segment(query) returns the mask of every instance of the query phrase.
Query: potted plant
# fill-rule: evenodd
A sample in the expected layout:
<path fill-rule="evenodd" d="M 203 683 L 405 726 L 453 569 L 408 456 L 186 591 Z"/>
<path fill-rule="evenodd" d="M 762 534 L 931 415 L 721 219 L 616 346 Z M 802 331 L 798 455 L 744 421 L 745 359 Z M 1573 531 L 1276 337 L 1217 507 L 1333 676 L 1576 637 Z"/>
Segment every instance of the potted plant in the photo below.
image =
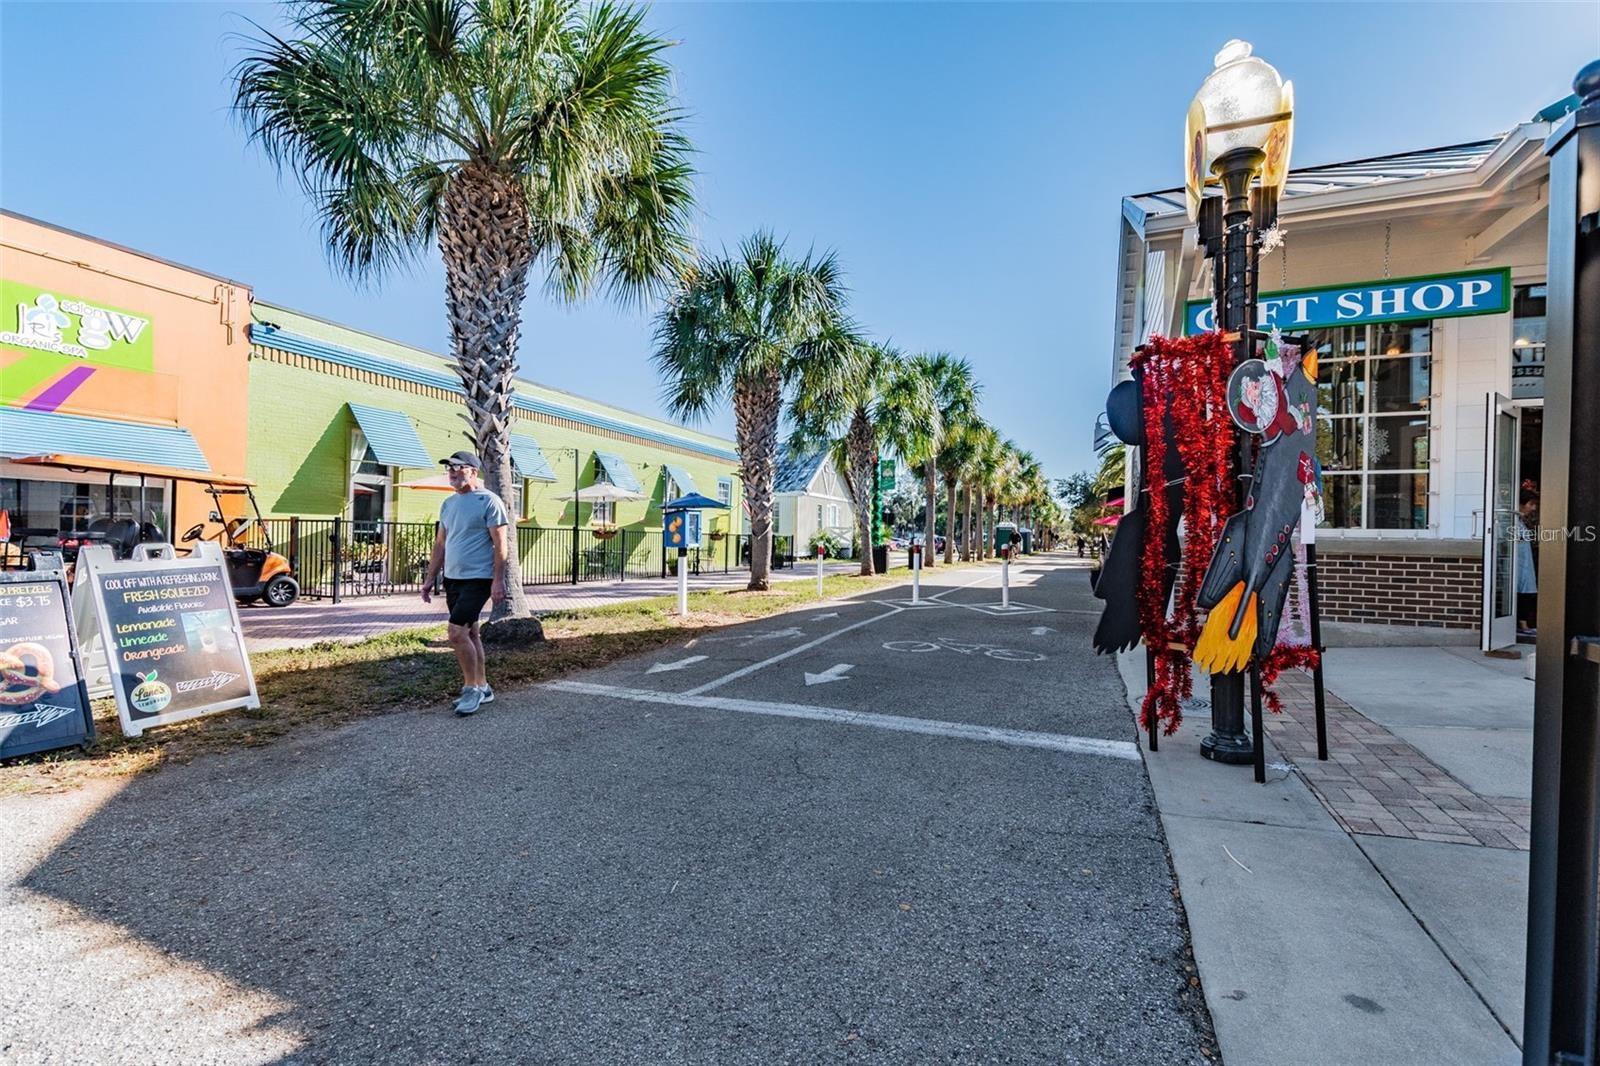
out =
<path fill-rule="evenodd" d="M 619 533 L 618 526 L 603 524 L 592 527 L 591 532 L 595 539 L 603 541 L 609 540 L 613 538 Z"/>

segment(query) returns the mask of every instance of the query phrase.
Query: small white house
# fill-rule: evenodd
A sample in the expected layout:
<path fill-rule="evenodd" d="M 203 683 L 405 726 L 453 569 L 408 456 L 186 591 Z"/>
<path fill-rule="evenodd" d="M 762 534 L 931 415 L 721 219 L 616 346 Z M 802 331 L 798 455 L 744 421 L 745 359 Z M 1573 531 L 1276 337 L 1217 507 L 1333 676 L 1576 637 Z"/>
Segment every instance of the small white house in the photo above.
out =
<path fill-rule="evenodd" d="M 775 536 L 793 537 L 793 555 L 808 555 L 810 539 L 820 527 L 831 530 L 848 549 L 852 539 L 855 517 L 842 477 L 825 451 L 805 456 L 780 459 L 775 481 L 774 512 Z"/>

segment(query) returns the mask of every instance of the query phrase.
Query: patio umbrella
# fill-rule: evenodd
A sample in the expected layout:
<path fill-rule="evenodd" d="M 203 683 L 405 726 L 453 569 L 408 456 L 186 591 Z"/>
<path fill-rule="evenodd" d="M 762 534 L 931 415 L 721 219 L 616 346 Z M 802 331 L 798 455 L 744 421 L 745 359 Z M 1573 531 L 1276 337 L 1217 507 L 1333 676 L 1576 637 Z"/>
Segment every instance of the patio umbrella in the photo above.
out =
<path fill-rule="evenodd" d="M 1110 515 L 1096 520 L 1092 525 L 1101 526 L 1116 526 L 1121 520 L 1122 515 Z"/>
<path fill-rule="evenodd" d="M 423 490 L 441 491 L 450 492 L 455 490 L 449 482 L 447 474 L 437 474 L 402 483 L 400 487 Z"/>
<path fill-rule="evenodd" d="M 727 505 L 697 493 L 691 493 L 687 495 L 667 502 L 661 506 L 664 511 L 699 509 L 727 509 Z"/>
<path fill-rule="evenodd" d="M 578 490 L 573 494 L 579 502 L 612 502 L 620 500 L 637 500 L 646 498 L 642 493 L 631 491 L 606 482 L 600 482 Z"/>

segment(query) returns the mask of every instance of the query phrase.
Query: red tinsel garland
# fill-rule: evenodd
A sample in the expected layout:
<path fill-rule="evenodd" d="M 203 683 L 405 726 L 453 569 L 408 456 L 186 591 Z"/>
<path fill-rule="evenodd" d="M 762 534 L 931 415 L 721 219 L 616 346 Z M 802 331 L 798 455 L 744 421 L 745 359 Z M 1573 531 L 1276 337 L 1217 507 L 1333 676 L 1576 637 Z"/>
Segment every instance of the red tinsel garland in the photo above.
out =
<path fill-rule="evenodd" d="M 1225 404 L 1232 352 L 1218 331 L 1179 339 L 1155 337 L 1133 359 L 1143 370 L 1142 400 L 1145 427 L 1144 476 L 1148 517 L 1137 600 L 1144 640 L 1154 659 L 1154 681 L 1146 695 L 1141 711 L 1142 728 L 1149 729 L 1154 718 L 1170 736 L 1181 722 L 1181 701 L 1192 695 L 1191 650 L 1202 626 L 1195 598 L 1222 525 L 1235 508 L 1232 489 L 1233 429 Z M 1164 476 L 1166 441 L 1162 423 L 1170 414 L 1175 441 L 1185 473 L 1182 567 L 1173 595 L 1171 612 L 1163 595 L 1165 568 L 1178 562 L 1166 559 L 1166 544 L 1173 519 L 1167 504 Z"/>
<path fill-rule="evenodd" d="M 1314 670 L 1320 661 L 1320 653 L 1309 645 L 1280 645 L 1276 645 L 1260 667 L 1260 677 L 1264 702 L 1270 713 L 1282 713 L 1282 700 L 1273 687 L 1283 671 L 1292 668 L 1298 668 L 1309 671 Z"/>

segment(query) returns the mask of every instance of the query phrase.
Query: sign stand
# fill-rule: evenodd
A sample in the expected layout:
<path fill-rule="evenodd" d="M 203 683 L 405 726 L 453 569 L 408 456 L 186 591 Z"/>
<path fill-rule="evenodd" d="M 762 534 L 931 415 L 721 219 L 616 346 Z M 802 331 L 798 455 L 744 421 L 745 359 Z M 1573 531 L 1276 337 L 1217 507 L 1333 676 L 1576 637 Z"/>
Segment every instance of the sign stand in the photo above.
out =
<path fill-rule="evenodd" d="M 819 598 L 824 597 L 824 562 L 825 548 L 819 544 L 816 551 L 817 573 L 817 594 Z"/>
<path fill-rule="evenodd" d="M 1009 545 L 1004 549 L 1005 553 L 1002 557 L 1002 597 L 1001 608 L 1008 610 L 1010 606 L 1009 563 Z"/>
<path fill-rule="evenodd" d="M 90 743 L 95 738 L 91 707 L 72 619 L 67 583 L 59 558 L 33 556 L 34 571 L 0 573 L 0 692 L 0 759 Z"/>
<path fill-rule="evenodd" d="M 914 606 L 920 603 L 921 546 L 912 544 L 911 548 L 912 576 L 912 602 Z"/>
<path fill-rule="evenodd" d="M 689 613 L 688 602 L 688 582 L 687 549 L 679 547 L 677 558 L 677 600 L 678 614 L 683 617 L 687 617 Z"/>
<path fill-rule="evenodd" d="M 221 546 L 208 541 L 199 543 L 191 555 L 179 558 L 170 544 L 137 545 L 130 559 L 117 561 L 108 547 L 92 546 L 80 549 L 73 598 L 75 620 L 84 637 L 83 658 L 88 665 L 90 690 L 104 684 L 115 697 L 123 733 L 136 737 L 149 728 L 233 708 L 258 709 L 260 703 Z"/>

